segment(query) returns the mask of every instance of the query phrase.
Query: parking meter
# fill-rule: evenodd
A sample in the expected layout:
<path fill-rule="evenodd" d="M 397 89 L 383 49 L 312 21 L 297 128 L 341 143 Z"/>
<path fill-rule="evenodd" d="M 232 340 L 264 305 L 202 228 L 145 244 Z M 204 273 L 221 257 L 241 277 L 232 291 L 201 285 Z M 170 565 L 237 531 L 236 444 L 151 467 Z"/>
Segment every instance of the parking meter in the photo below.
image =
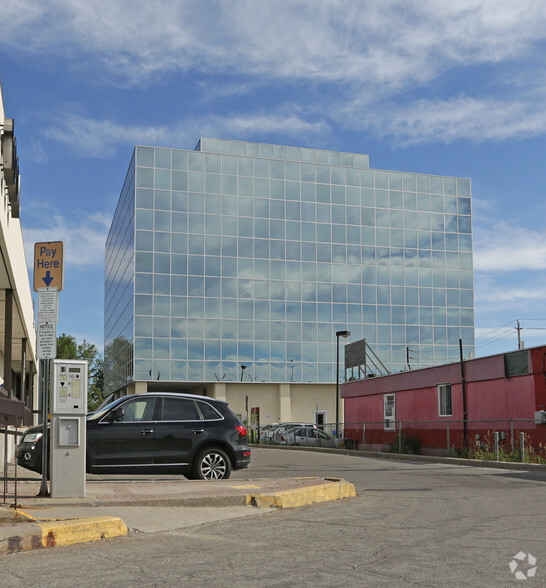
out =
<path fill-rule="evenodd" d="M 84 360 L 54 360 L 53 364 L 51 388 L 52 393 L 51 430 L 50 440 L 51 452 L 51 497 L 85 497 L 86 451 L 86 429 L 88 362 Z"/>

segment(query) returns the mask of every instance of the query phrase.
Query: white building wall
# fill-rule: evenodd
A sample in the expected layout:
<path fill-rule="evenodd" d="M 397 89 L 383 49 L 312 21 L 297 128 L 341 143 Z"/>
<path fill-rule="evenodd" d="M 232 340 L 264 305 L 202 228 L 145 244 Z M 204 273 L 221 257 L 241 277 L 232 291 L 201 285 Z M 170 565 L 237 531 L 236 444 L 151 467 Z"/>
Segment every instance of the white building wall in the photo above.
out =
<path fill-rule="evenodd" d="M 0 272 L 2 276 L 1 290 L 11 289 L 13 296 L 13 322 L 14 326 L 13 341 L 26 339 L 26 361 L 34 364 L 34 376 L 29 388 L 33 391 L 32 406 L 37 410 L 38 404 L 36 353 L 35 345 L 36 341 L 33 299 L 25 253 L 23 234 L 20 219 L 13 215 L 8 195 L 8 190 L 4 172 L 4 164 L 3 157 L 0 151 L 0 248 L 2 256 Z M 3 101 L 1 87 L 0 88 L 0 134 L 4 133 L 6 118 Z M 13 461 L 15 442 L 15 438 L 12 434 L 8 436 L 8 462 Z M 21 355 L 17 353 L 12 353 L 12 365 L 16 371 L 20 371 Z M 4 464 L 4 433 L 0 430 L 0 465 Z M 0 351 L 0 376 L 5 380 L 5 355 Z M 4 344 L 4 314 L 0 318 L 2 325 L 0 329 L 0 344 L 3 350 Z"/>
<path fill-rule="evenodd" d="M 29 275 L 26 260 L 21 223 L 19 218 L 14 218 L 11 214 L 4 175 L 2 169 L 1 178 L 2 212 L 0 216 L 0 242 L 6 265 L 6 269 L 11 279 L 14 292 L 24 325 L 24 329 L 28 337 L 28 343 L 32 350 L 32 357 L 35 357 L 35 334 L 34 311 Z M 0 87 L 0 124 L 4 122 L 5 115 Z"/>
<path fill-rule="evenodd" d="M 211 395 L 216 398 L 225 400 L 230 404 L 230 408 L 243 420 L 247 419 L 247 406 L 246 399 L 248 395 L 248 413 L 257 406 L 260 410 L 260 427 L 270 423 L 285 422 L 315 422 L 315 413 L 318 411 L 327 413 L 327 421 L 332 424 L 335 420 L 335 397 L 336 393 L 335 384 L 308 384 L 294 383 L 270 384 L 260 383 L 243 382 L 239 383 L 223 383 L 215 385 Z M 343 405 L 340 401 L 340 422 L 343 422 Z"/>

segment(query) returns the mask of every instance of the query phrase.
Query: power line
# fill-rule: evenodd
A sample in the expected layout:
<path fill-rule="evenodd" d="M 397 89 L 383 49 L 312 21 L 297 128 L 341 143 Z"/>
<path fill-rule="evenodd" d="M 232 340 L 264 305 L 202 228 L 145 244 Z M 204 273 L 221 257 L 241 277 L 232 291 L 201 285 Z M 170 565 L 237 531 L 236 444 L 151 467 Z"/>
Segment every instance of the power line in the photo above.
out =
<path fill-rule="evenodd" d="M 500 339 L 506 338 L 507 337 L 513 335 L 513 333 L 511 329 L 510 330 L 506 330 L 503 332 L 499 332 L 495 331 L 496 335 L 490 337 L 484 341 L 479 343 L 480 347 L 481 346 L 487 345 Z M 478 338 L 476 339 L 481 339 L 482 337 Z"/>
<path fill-rule="evenodd" d="M 515 320 L 513 320 L 499 327 L 492 329 L 490 329 L 490 333 L 495 333 L 495 332 L 507 327 L 508 326 L 515 322 Z M 478 337 L 480 338 L 484 337 L 485 335 L 482 336 L 482 337 Z"/>
<path fill-rule="evenodd" d="M 523 318 L 518 320 L 525 321 L 546 321 L 546 318 L 532 318 L 534 319 L 528 318 Z"/>
<path fill-rule="evenodd" d="M 492 344 L 503 339 L 507 339 L 514 336 L 514 334 L 510 331 L 508 331 L 503 334 L 495 338 L 493 338 L 483 343 L 476 345 L 476 348 L 482 348 L 484 347 Z"/>
<path fill-rule="evenodd" d="M 477 344 L 476 347 L 483 347 L 491 344 L 501 339 L 506 338 L 512 334 L 511 330 L 502 333 L 498 333 L 516 321 L 512 320 L 504 325 L 491 330 L 485 335 L 476 338 L 476 341 L 483 339 L 486 339 L 481 343 Z"/>
<path fill-rule="evenodd" d="M 540 318 L 535 319 L 515 319 L 499 327 L 492 329 L 487 333 L 476 338 L 476 348 L 481 348 L 492 344 L 502 339 L 506 339 L 514 335 L 511 329 L 503 332 L 502 329 L 506 329 L 510 324 L 516 323 L 517 326 L 514 327 L 518 332 L 531 330 L 546 331 L 546 327 L 520 327 L 520 321 L 526 321 L 530 322 L 535 321 L 546 321 L 546 319 Z M 477 342 L 483 339 L 483 342 L 479 343 Z"/>

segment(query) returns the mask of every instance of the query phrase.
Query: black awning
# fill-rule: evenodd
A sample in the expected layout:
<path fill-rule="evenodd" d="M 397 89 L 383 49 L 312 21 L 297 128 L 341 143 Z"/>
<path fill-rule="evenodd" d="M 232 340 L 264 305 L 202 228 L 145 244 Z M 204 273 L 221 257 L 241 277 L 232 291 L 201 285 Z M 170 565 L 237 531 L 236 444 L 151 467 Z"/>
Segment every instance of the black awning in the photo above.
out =
<path fill-rule="evenodd" d="M 0 426 L 7 425 L 21 426 L 25 415 L 25 406 L 23 402 L 18 400 L 6 398 L 0 395 Z"/>

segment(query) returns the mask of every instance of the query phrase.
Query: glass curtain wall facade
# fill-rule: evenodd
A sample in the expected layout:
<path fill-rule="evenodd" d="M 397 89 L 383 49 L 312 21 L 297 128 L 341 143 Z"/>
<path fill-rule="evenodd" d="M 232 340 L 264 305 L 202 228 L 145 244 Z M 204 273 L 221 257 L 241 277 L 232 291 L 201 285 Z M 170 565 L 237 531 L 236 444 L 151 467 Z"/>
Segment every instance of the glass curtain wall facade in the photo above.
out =
<path fill-rule="evenodd" d="M 133 155 L 122 191 L 114 215 L 105 246 L 105 311 L 104 374 L 104 390 L 106 394 L 121 388 L 134 380 L 134 323 L 135 243 L 135 155 Z"/>
<path fill-rule="evenodd" d="M 222 381 L 291 382 L 335 382 L 335 331 L 349 329 L 352 341 L 365 338 L 391 372 L 414 368 L 459 360 L 459 338 L 466 356 L 474 351 L 474 327 L 470 181 L 466 179 L 370 169 L 368 155 L 202 138 L 194 151 L 147 147 L 136 147 L 106 245 L 105 344 L 106 388 L 113 391 L 131 381 L 214 382 Z"/>

